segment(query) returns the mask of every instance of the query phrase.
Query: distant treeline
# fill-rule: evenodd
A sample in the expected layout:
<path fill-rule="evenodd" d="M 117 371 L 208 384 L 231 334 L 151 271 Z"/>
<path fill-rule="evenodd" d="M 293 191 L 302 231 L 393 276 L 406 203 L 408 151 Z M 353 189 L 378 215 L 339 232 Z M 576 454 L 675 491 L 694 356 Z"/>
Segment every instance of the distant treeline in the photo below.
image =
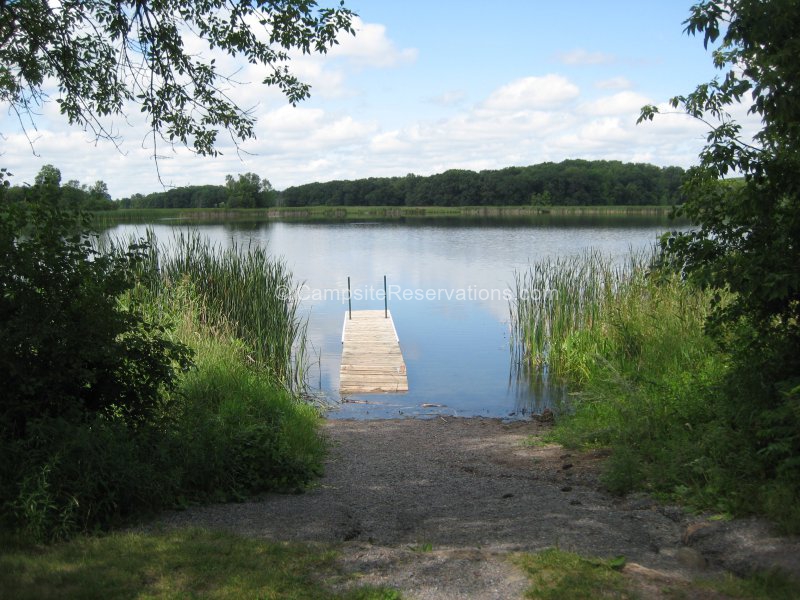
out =
<path fill-rule="evenodd" d="M 79 205 L 90 210 L 106 210 L 120 208 L 145 209 L 266 208 L 275 206 L 294 207 L 329 206 L 379 206 L 402 207 L 436 206 L 449 207 L 480 206 L 647 206 L 672 205 L 680 202 L 680 187 L 685 171 L 679 167 L 660 168 L 649 164 L 608 161 L 567 160 L 562 162 L 475 172 L 468 170 L 450 170 L 431 176 L 407 175 L 403 177 L 370 178 L 313 183 L 288 188 L 281 192 L 274 190 L 269 181 L 254 173 L 226 176 L 225 185 L 205 185 L 178 187 L 145 195 L 138 194 L 112 202 L 105 183 L 99 180 L 90 186 L 72 180 L 62 184 L 60 171 L 51 165 L 45 165 L 36 177 L 35 186 L 49 185 L 63 203 Z M 9 191 L 9 199 L 23 199 L 26 187 L 12 187 Z"/>
<path fill-rule="evenodd" d="M 135 194 L 118 202 L 120 208 L 152 209 L 157 208 L 263 208 L 274 206 L 276 194 L 269 181 L 254 173 L 247 173 L 236 176 L 227 175 L 225 185 L 204 185 L 179 187 L 160 192 L 151 193 L 147 195 Z"/>
<path fill-rule="evenodd" d="M 567 160 L 560 163 L 551 162 L 525 167 L 515 167 L 477 172 L 466 170 L 451 170 L 432 176 L 407 175 L 403 177 L 376 178 L 308 184 L 288 188 L 279 194 L 279 203 L 284 206 L 426 206 L 593 205 L 671 205 L 680 202 L 680 185 L 685 172 L 679 167 L 662 168 L 647 164 L 606 161 Z"/>
<path fill-rule="evenodd" d="M 114 210 L 118 207 L 117 203 L 113 202 L 106 183 L 100 180 L 91 185 L 83 184 L 76 180 L 70 180 L 62 184 L 60 170 L 52 165 L 46 163 L 36 175 L 33 185 L 11 186 L 6 191 L 6 197 L 11 202 L 20 202 L 26 200 L 29 196 L 46 198 L 63 206 L 76 207 L 92 211 Z"/>

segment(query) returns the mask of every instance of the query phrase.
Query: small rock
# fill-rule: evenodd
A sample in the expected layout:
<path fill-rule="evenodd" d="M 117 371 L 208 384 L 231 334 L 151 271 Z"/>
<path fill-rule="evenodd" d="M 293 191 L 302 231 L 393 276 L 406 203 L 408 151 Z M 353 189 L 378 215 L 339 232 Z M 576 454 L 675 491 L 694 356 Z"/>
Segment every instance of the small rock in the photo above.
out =
<path fill-rule="evenodd" d="M 573 466 L 573 464 L 571 463 L 567 463 L 563 465 L 562 464 L 562 469 L 565 470 L 571 469 Z"/>
<path fill-rule="evenodd" d="M 504 499 L 512 498 L 515 495 L 512 493 L 505 493 L 507 494 L 503 494 L 502 497 Z"/>
<path fill-rule="evenodd" d="M 568 492 L 572 490 L 572 487 L 570 486 L 563 486 L 561 489 L 562 492 Z"/>

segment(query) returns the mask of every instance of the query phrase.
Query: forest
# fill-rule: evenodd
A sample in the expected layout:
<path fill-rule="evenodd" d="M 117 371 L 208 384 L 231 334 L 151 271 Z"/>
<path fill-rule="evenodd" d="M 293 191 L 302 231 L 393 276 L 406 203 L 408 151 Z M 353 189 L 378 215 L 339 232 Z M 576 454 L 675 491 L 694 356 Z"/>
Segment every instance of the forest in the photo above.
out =
<path fill-rule="evenodd" d="M 559 163 L 548 162 L 526 167 L 510 167 L 499 170 L 472 171 L 455 169 L 429 176 L 409 174 L 404 177 L 370 178 L 348 181 L 334 181 L 290 187 L 280 193 L 279 201 L 285 206 L 313 206 L 318 205 L 341 206 L 488 206 L 555 205 L 672 205 L 680 203 L 680 186 L 685 172 L 681 167 L 660 168 L 654 165 L 603 160 L 566 160 Z"/>
<path fill-rule="evenodd" d="M 407 175 L 403 177 L 387 177 L 311 183 L 287 188 L 280 192 L 274 190 L 268 180 L 249 172 L 235 179 L 228 174 L 225 185 L 203 185 L 179 187 L 145 195 L 137 194 L 116 202 L 120 208 L 263 208 L 273 206 L 425 206 L 622 205 L 674 205 L 680 202 L 680 187 L 685 171 L 679 167 L 660 168 L 654 165 L 613 161 L 566 160 L 560 163 L 544 163 L 531 166 L 479 171 L 453 170 L 429 176 Z"/>
<path fill-rule="evenodd" d="M 33 185 L 15 186 L 7 186 L 5 192 L 9 202 L 14 203 L 22 202 L 32 196 L 38 196 L 42 188 L 48 188 L 50 193 L 61 206 L 76 209 L 91 211 L 97 211 L 112 210 L 118 208 L 118 204 L 112 201 L 107 184 L 100 180 L 91 185 L 81 183 L 77 180 L 69 180 L 62 184 L 62 175 L 60 170 L 52 165 L 46 164 L 40 170 L 36 176 Z"/>
<path fill-rule="evenodd" d="M 276 193 L 267 179 L 261 179 L 256 173 L 245 173 L 237 176 L 227 175 L 225 185 L 197 185 L 177 187 L 145 195 L 137 193 L 130 197 L 121 199 L 117 203 L 120 208 L 142 208 L 147 209 L 170 208 L 263 208 L 276 205 Z"/>

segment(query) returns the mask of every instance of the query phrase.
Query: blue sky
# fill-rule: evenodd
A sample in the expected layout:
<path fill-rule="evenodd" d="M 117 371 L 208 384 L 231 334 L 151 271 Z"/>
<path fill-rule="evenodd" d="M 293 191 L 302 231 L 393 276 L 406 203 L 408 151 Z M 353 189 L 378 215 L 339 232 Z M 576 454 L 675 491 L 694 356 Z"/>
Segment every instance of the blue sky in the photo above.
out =
<path fill-rule="evenodd" d="M 253 106 L 258 117 L 257 140 L 245 143 L 241 154 L 231 144 L 223 145 L 221 158 L 196 157 L 179 148 L 158 164 L 166 185 L 222 184 L 227 173 L 256 172 L 279 189 L 312 181 L 439 172 L 451 168 L 487 169 L 574 158 L 623 160 L 687 167 L 694 163 L 704 138 L 704 127 L 681 115 L 666 115 L 653 124 L 635 125 L 638 109 L 647 102 L 664 106 L 670 96 L 687 92 L 716 74 L 701 39 L 682 34 L 690 1 L 503 1 L 491 4 L 483 2 L 350 0 L 347 5 L 359 14 L 356 37 L 347 39 L 327 56 L 298 57 L 293 63 L 298 75 L 312 85 L 312 98 L 293 109 L 276 92 L 260 86 L 261 71 L 247 66 L 236 77 L 247 83 L 232 93 L 243 106 Z M 132 109 L 130 123 L 114 120 L 124 139 L 119 152 L 110 142 L 96 142 L 80 129 L 67 127 L 52 102 L 44 107 L 32 137 L 37 157 L 16 122 L 5 110 L 0 115 L 0 131 L 4 138 L 0 164 L 15 174 L 14 183 L 30 182 L 43 163 L 61 168 L 63 180 L 106 181 L 113 197 L 161 190 L 149 145 Z M 239 66 L 223 58 L 218 62 L 234 72 Z"/>

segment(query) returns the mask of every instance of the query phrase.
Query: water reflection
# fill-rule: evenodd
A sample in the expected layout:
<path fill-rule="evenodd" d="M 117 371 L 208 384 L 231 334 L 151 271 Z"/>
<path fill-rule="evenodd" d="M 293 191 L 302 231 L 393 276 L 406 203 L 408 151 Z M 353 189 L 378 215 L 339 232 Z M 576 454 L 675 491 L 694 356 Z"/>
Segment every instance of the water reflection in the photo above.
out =
<path fill-rule="evenodd" d="M 177 223 L 151 224 L 157 239 L 168 244 L 176 232 L 192 228 L 222 246 L 255 244 L 267 247 L 272 254 L 285 260 L 299 282 L 304 282 L 302 307 L 307 319 L 312 362 L 309 381 L 313 391 L 335 407 L 329 415 L 334 418 L 381 418 L 442 415 L 524 418 L 549 406 L 565 393 L 540 381 L 535 386 L 511 368 L 508 298 L 513 287 L 515 270 L 525 269 L 530 262 L 559 255 L 576 255 L 592 247 L 619 260 L 631 250 L 651 245 L 671 225 L 662 217 L 550 217 L 543 215 L 524 219 L 439 219 L 350 223 L 238 222 L 190 226 Z M 354 289 L 364 293 L 353 301 L 353 310 L 383 308 L 383 275 L 390 286 L 389 302 L 407 366 L 409 390 L 408 394 L 352 396 L 342 403 L 338 393 L 342 324 L 347 305 L 345 292 L 349 275 Z M 116 225 L 106 235 L 126 236 L 144 232 L 146 225 Z"/>

